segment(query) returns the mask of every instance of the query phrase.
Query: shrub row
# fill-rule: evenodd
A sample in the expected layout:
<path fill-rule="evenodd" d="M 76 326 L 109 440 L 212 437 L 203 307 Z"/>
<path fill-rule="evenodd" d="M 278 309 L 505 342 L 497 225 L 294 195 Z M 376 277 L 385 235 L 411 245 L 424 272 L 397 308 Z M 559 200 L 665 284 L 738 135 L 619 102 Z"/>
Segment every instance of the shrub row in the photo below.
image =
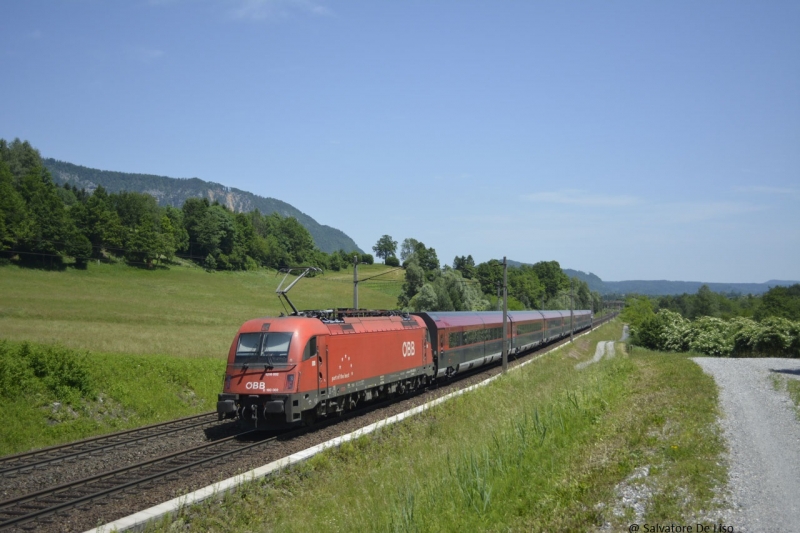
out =
<path fill-rule="evenodd" d="M 739 317 L 727 321 L 712 317 L 702 317 L 692 321 L 685 319 L 678 313 L 663 309 L 646 318 L 640 324 L 631 326 L 632 342 L 637 345 L 660 351 L 683 352 L 692 351 L 712 356 L 733 357 L 771 356 L 792 357 L 800 357 L 800 323 L 777 317 L 769 317 L 761 322 Z"/>

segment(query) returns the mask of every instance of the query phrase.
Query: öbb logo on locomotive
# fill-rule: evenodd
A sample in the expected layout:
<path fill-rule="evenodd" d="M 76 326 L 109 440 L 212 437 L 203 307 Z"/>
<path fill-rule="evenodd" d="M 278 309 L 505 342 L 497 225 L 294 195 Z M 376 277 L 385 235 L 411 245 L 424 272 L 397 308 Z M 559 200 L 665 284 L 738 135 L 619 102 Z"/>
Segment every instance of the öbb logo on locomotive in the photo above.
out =
<path fill-rule="evenodd" d="M 403 357 L 411 357 L 415 355 L 416 350 L 415 343 L 412 341 L 408 342 L 403 342 L 402 347 L 402 353 Z"/>
<path fill-rule="evenodd" d="M 297 311 L 288 316 L 257 318 L 243 324 L 234 338 L 229 351 L 223 391 L 219 396 L 217 410 L 220 418 L 236 418 L 241 423 L 262 429 L 313 421 L 318 418 L 352 409 L 360 403 L 404 394 L 481 366 L 500 362 L 503 346 L 503 320 L 501 311 L 475 312 L 434 312 L 412 313 L 347 309 L 318 311 Z M 593 318 L 590 310 L 573 311 L 509 311 L 505 342 L 510 355 L 523 353 L 591 326 Z"/>

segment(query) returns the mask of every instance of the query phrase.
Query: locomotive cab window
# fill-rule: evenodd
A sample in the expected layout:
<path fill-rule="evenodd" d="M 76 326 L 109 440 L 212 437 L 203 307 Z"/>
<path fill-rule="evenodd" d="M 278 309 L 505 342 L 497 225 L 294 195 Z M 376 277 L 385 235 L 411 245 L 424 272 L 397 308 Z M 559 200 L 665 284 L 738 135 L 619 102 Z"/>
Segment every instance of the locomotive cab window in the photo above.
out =
<path fill-rule="evenodd" d="M 235 357 L 235 363 L 258 364 L 280 365 L 288 363 L 288 355 L 291 342 L 292 333 L 284 332 L 276 332 L 268 333 L 244 333 L 240 335 L 237 346 Z"/>

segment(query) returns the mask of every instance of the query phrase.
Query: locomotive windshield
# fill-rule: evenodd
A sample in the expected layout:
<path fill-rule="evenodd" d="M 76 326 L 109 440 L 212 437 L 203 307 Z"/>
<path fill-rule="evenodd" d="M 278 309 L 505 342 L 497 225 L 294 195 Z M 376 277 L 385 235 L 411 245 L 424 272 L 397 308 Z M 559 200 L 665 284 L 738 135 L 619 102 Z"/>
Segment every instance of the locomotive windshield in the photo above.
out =
<path fill-rule="evenodd" d="M 266 332 L 262 333 L 242 333 L 239 337 L 235 357 L 235 363 L 280 365 L 288 363 L 288 356 L 292 333 L 284 332 Z"/>

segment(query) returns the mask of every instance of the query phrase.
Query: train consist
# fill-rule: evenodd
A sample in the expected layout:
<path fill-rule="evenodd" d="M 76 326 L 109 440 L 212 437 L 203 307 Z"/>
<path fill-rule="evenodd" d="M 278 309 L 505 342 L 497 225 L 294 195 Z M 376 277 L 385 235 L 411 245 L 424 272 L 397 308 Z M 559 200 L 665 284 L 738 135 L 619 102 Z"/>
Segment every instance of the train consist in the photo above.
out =
<path fill-rule="evenodd" d="M 219 396 L 217 410 L 220 419 L 237 418 L 249 425 L 267 428 L 299 423 L 311 423 L 319 417 L 342 413 L 362 402 L 403 394 L 433 382 L 500 360 L 502 356 L 502 312 L 436 312 L 407 314 L 388 311 L 347 310 L 338 310 L 297 312 L 285 317 L 252 319 L 241 326 L 230 347 L 223 391 Z M 508 345 L 510 354 L 518 354 L 592 326 L 593 317 L 590 310 L 568 311 L 508 311 Z"/>

